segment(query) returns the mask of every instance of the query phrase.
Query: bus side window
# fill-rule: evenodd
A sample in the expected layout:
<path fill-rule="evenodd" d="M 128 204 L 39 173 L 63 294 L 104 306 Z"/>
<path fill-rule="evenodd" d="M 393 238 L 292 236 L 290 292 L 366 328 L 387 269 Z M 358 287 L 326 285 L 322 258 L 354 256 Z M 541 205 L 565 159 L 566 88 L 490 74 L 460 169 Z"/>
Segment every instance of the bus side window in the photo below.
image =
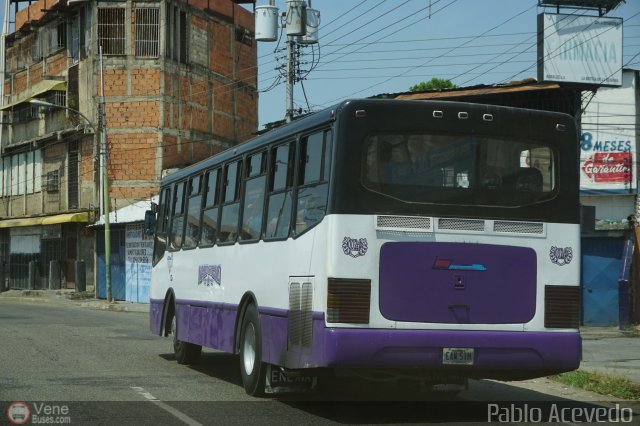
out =
<path fill-rule="evenodd" d="M 242 161 L 235 161 L 226 165 L 224 169 L 224 177 L 222 191 L 223 197 L 222 201 L 220 225 L 217 242 L 220 244 L 235 242 L 238 236 L 239 218 L 239 200 L 241 179 Z"/>
<path fill-rule="evenodd" d="M 323 171 L 323 157 L 328 162 L 329 154 L 325 155 L 325 150 L 330 150 L 330 132 L 318 132 L 302 139 L 301 144 L 301 152 L 299 164 L 299 175 L 296 211 L 295 234 L 298 235 L 321 221 L 325 214 L 328 190 L 328 178 Z M 325 164 L 324 169 L 329 171 L 330 165 Z"/>
<path fill-rule="evenodd" d="M 210 246 L 214 244 L 217 238 L 219 203 L 219 183 L 220 169 L 216 169 L 210 171 L 205 174 L 205 197 L 203 205 L 204 206 L 202 214 L 202 231 L 201 235 L 200 246 Z"/>
<path fill-rule="evenodd" d="M 271 150 L 269 172 L 269 194 L 266 223 L 265 239 L 276 239 L 287 238 L 289 234 L 291 220 L 292 202 L 292 192 L 294 171 L 295 143 L 288 143 L 276 147 Z"/>
<path fill-rule="evenodd" d="M 266 150 L 257 154 L 250 156 L 247 164 L 246 177 L 244 188 L 244 192 L 242 214 L 242 226 L 240 236 L 240 240 L 252 241 L 256 241 L 260 239 L 262 230 L 266 177 Z"/>
<path fill-rule="evenodd" d="M 177 250 L 181 248 L 183 243 L 184 227 L 185 229 L 184 222 L 185 192 L 186 182 L 180 182 L 175 185 L 173 197 L 172 210 L 170 237 L 170 248 L 173 250 Z"/>
<path fill-rule="evenodd" d="M 184 240 L 183 249 L 195 248 L 197 246 L 200 236 L 200 218 L 202 193 L 201 189 L 202 175 L 198 175 L 189 179 L 187 198 L 185 239 Z"/>
<path fill-rule="evenodd" d="M 166 188 L 160 193 L 158 216 L 154 243 L 153 260 L 153 265 L 157 264 L 163 257 L 167 246 L 167 231 L 169 218 L 168 209 L 170 197 L 170 188 Z"/>

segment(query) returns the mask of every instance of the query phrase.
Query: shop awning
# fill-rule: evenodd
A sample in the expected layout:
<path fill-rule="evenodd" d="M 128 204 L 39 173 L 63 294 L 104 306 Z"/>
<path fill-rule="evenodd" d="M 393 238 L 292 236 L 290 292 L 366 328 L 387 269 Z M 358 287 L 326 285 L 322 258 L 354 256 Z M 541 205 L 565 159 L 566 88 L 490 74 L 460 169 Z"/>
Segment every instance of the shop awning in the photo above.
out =
<path fill-rule="evenodd" d="M 30 87 L 24 92 L 20 93 L 19 97 L 8 104 L 0 106 L 0 110 L 6 110 L 11 108 L 19 104 L 27 102 L 31 99 L 46 92 L 54 90 L 62 91 L 66 91 L 66 82 L 58 80 L 44 80 Z"/>
<path fill-rule="evenodd" d="M 0 228 L 7 228 L 31 226 L 48 225 L 67 223 L 75 223 L 88 222 L 88 212 L 80 212 L 78 213 L 71 213 L 55 215 L 51 216 L 23 218 L 0 220 Z"/>
<path fill-rule="evenodd" d="M 84 222 L 88 222 L 88 212 L 82 212 L 80 213 L 75 213 L 63 214 L 52 216 L 50 216 L 43 218 L 42 225 L 48 225 L 74 222 L 75 223 Z"/>

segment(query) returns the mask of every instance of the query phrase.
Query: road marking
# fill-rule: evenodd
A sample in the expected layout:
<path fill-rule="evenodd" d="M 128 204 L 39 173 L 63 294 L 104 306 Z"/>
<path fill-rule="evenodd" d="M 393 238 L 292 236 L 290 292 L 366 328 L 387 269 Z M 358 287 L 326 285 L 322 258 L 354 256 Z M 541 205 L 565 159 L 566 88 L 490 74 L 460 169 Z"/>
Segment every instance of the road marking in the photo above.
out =
<path fill-rule="evenodd" d="M 153 396 L 153 395 L 141 387 L 130 387 L 135 391 L 142 396 L 147 400 L 170 414 L 182 421 L 186 424 L 192 426 L 203 426 L 201 423 L 192 418 L 167 404 Z"/>

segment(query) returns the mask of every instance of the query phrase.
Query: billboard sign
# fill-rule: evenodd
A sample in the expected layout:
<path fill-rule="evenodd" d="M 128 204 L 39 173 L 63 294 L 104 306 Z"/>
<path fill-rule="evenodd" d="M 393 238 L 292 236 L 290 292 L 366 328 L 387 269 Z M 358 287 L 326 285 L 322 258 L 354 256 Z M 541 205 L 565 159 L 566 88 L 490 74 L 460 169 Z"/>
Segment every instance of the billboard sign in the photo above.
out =
<path fill-rule="evenodd" d="M 581 150 L 580 167 L 580 186 L 583 194 L 636 194 L 637 169 L 636 164 L 636 120 L 637 108 L 635 102 L 635 72 L 624 72 L 623 79 L 623 86 L 619 88 L 600 88 L 592 98 L 584 97 L 583 113 L 581 117 L 581 125 L 582 133 L 580 143 Z"/>
<path fill-rule="evenodd" d="M 538 17 L 538 80 L 571 83 L 593 84 L 613 86 L 620 86 L 622 82 L 623 48 L 623 20 L 619 18 L 553 14 L 542 13 Z"/>

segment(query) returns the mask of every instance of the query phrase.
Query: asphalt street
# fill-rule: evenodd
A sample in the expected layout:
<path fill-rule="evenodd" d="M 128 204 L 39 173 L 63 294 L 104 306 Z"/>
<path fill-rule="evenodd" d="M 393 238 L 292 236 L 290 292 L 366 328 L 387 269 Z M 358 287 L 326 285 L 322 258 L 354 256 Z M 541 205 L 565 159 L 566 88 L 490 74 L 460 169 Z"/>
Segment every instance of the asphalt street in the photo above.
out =
<path fill-rule="evenodd" d="M 485 416 L 488 403 L 510 401 L 533 404 L 548 401 L 592 407 L 612 407 L 615 402 L 639 411 L 638 403 L 618 400 L 567 387 L 544 378 L 520 382 L 472 381 L 469 388 L 450 401 L 433 400 L 433 395 L 403 389 L 398 386 L 353 380 L 341 383 L 330 397 L 314 394 L 256 399 L 246 395 L 241 384 L 237 356 L 205 350 L 199 365 L 189 367 L 175 363 L 170 340 L 150 335 L 147 314 L 139 306 L 131 309 L 144 312 L 123 312 L 124 305 L 115 309 L 101 302 L 34 303 L 28 300 L 0 298 L 0 402 L 0 425 L 11 401 L 27 401 L 35 413 L 35 400 L 58 407 L 65 406 L 74 424 L 247 424 L 408 423 L 445 422 L 451 424 L 478 420 L 477 415 Z M 636 342 L 638 338 L 627 338 L 621 343 Z"/>

